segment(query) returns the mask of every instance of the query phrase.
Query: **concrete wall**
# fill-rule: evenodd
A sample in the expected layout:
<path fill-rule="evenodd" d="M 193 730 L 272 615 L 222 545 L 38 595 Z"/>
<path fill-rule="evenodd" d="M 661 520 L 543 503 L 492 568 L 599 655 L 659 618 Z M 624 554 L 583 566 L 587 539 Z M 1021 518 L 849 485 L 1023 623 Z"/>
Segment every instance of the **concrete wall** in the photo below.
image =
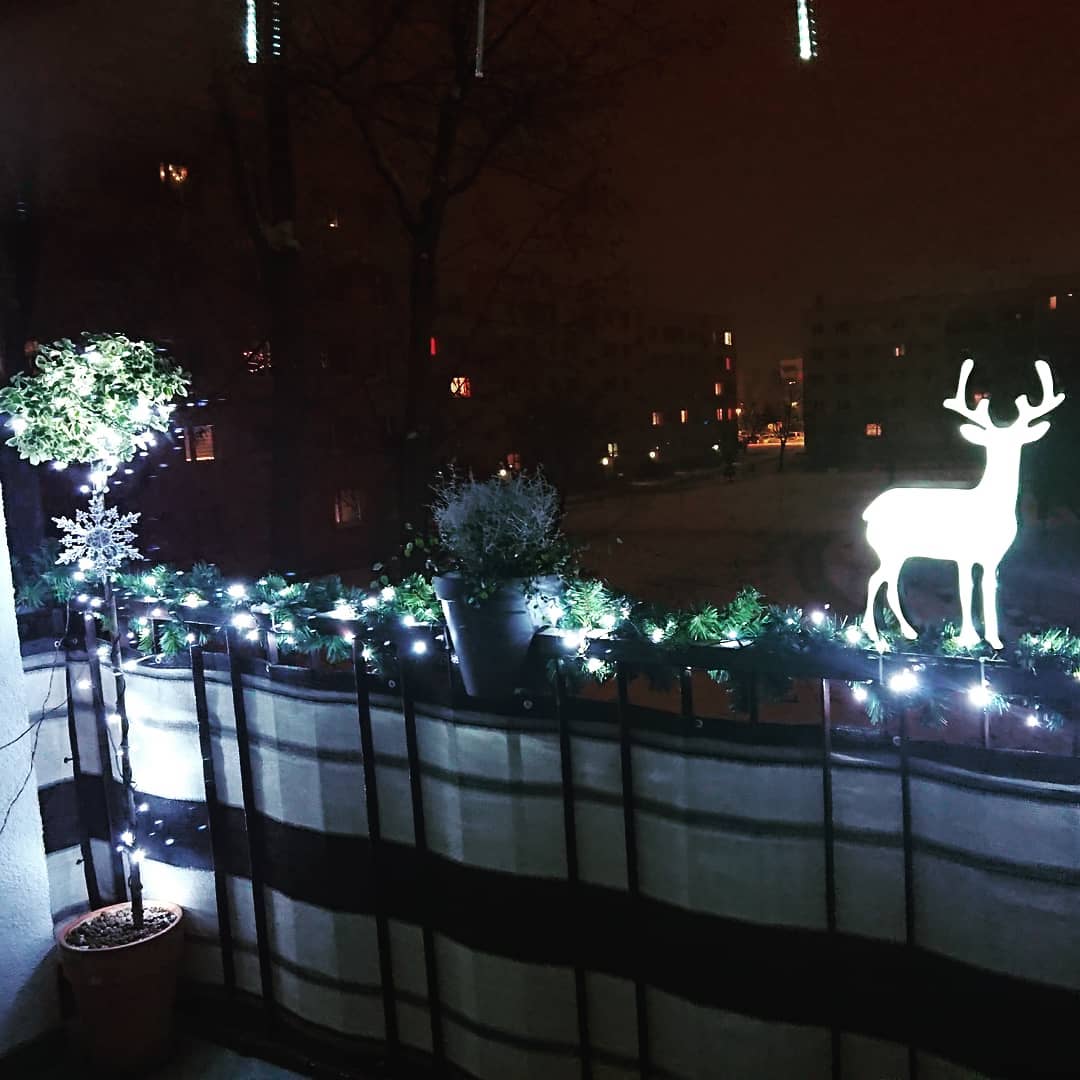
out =
<path fill-rule="evenodd" d="M 33 733 L 0 751 L 0 822 L 25 780 L 25 790 L 14 803 L 0 839 L 0 1055 L 48 1030 L 58 1019 L 55 978 L 49 958 L 53 945 L 51 912 L 36 777 L 27 775 L 35 743 Z M 5 523 L 0 498 L 0 746 L 11 741 L 27 727 L 27 707 L 14 608 Z"/>

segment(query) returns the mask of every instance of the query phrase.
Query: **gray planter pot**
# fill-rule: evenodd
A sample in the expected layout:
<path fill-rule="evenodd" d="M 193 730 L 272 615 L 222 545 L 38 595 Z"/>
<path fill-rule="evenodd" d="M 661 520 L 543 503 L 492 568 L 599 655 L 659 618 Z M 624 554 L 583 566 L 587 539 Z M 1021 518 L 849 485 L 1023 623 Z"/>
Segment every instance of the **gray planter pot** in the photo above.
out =
<path fill-rule="evenodd" d="M 490 698 L 511 696 L 520 684 L 521 669 L 538 626 L 530 614 L 526 602 L 525 579 L 509 583 L 479 605 L 473 606 L 466 603 L 466 589 L 462 578 L 457 573 L 433 578 L 434 590 L 440 601 L 466 692 L 471 696 Z M 551 577 L 537 580 L 534 587 L 557 596 L 563 588 L 560 579 Z"/>

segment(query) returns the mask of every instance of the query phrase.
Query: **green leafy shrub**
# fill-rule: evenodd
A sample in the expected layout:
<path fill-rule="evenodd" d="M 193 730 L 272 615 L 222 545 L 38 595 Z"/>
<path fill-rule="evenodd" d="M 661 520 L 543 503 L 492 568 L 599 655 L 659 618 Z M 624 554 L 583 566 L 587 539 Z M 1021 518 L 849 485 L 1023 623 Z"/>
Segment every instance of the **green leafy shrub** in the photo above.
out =
<path fill-rule="evenodd" d="M 151 342 L 132 340 L 121 334 L 83 334 L 79 345 L 66 338 L 40 347 L 33 374 L 18 373 L 0 392 L 0 412 L 9 413 L 12 435 L 6 442 L 33 465 L 50 460 L 62 467 L 72 463 L 100 463 L 109 472 L 152 440 L 151 431 L 165 431 L 169 425 L 172 399 L 186 392 L 190 377 Z"/>

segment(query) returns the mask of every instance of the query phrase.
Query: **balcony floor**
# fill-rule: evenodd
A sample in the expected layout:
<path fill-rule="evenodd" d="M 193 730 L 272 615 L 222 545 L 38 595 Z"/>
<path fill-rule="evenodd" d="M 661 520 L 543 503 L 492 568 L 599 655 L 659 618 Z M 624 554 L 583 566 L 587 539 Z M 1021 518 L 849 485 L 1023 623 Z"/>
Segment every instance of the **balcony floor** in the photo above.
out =
<path fill-rule="evenodd" d="M 142 1080 L 303 1080 L 303 1075 L 201 1040 L 186 1038 L 181 1041 L 174 1059 L 166 1066 L 145 1076 Z M 72 1080 L 96 1075 L 76 1065 L 67 1056 L 42 1069 L 34 1068 L 33 1080 Z"/>

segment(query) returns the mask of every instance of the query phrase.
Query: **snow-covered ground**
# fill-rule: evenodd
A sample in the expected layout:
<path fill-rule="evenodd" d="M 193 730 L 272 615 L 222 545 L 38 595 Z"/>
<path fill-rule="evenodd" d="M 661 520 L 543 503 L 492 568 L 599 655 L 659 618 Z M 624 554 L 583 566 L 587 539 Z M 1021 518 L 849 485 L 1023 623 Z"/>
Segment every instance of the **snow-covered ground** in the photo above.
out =
<path fill-rule="evenodd" d="M 724 603 L 743 585 L 755 585 L 776 602 L 818 606 L 828 603 L 839 613 L 860 613 L 865 605 L 865 584 L 877 561 L 865 540 L 862 510 L 889 484 L 886 472 L 807 472 L 796 455 L 782 474 L 776 472 L 775 458 L 758 457 L 754 470 L 744 469 L 732 483 L 718 476 L 689 479 L 571 503 L 567 516 L 567 532 L 587 544 L 586 568 L 628 593 L 677 607 L 705 600 Z M 1048 624 L 1080 627 L 1080 522 L 1066 511 L 1055 513 L 1044 523 L 1037 522 L 1033 508 L 1022 499 L 1020 535 L 1000 571 L 999 598 L 1003 637 Z M 959 621 L 956 565 L 912 559 L 901 577 L 910 617 L 915 624 L 944 617 Z M 895 484 L 971 487 L 977 477 L 924 470 L 896 475 Z"/>

